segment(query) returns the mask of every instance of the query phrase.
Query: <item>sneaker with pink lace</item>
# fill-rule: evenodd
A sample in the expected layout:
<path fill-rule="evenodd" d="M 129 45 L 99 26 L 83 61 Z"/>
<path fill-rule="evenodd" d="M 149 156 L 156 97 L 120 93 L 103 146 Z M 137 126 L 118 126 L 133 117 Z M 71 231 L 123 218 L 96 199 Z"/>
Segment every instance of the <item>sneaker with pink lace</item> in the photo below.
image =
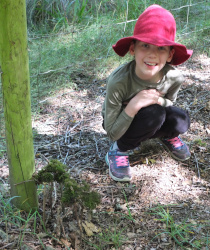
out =
<path fill-rule="evenodd" d="M 171 154 L 171 156 L 177 160 L 182 161 L 184 161 L 190 158 L 191 154 L 188 147 L 182 140 L 179 136 L 178 137 L 172 138 L 161 138 L 160 140 L 165 149 Z"/>
<path fill-rule="evenodd" d="M 112 179 L 116 181 L 127 182 L 131 180 L 130 166 L 129 161 L 129 156 L 126 152 L 122 152 L 118 150 L 112 150 L 110 147 L 110 149 L 107 153 L 105 158 L 106 162 L 109 167 L 109 174 Z"/>

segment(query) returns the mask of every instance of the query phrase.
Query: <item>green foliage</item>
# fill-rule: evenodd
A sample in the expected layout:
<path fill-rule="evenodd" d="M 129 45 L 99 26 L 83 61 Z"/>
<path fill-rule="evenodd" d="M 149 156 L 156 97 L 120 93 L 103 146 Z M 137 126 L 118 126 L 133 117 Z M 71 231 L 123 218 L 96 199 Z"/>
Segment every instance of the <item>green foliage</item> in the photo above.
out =
<path fill-rule="evenodd" d="M 0 193 L 0 224 L 6 223 L 4 224 L 7 225 L 9 223 L 13 225 L 21 227 L 20 226 L 22 225 L 22 221 L 19 216 L 20 212 L 18 209 L 18 213 L 14 212 L 14 210 L 12 204 L 11 205 L 12 200 L 16 198 L 17 197 L 14 197 L 6 199 Z"/>
<path fill-rule="evenodd" d="M 123 233 L 125 230 L 125 228 L 123 228 L 120 230 L 116 227 L 112 228 L 109 228 L 105 230 L 104 230 L 98 235 L 99 247 L 96 249 L 107 249 L 107 245 L 112 245 L 116 248 L 114 249 L 120 249 L 120 248 L 126 240 L 126 238 L 123 234 Z"/>
<path fill-rule="evenodd" d="M 61 28 L 62 26 L 67 27 L 67 25 L 71 22 L 78 22 L 78 23 L 82 20 L 86 10 L 86 8 L 88 1 L 86 0 L 64 1 L 44 0 L 27 0 L 27 8 L 28 24 L 31 28 L 32 27 L 38 26 L 40 29 L 43 25 L 50 29 L 56 30 L 57 28 Z"/>
<path fill-rule="evenodd" d="M 189 246 L 194 248 L 192 249 L 200 249 L 200 247 L 206 245 L 206 241 L 208 246 L 208 236 L 197 239 L 196 238 L 196 234 L 197 228 L 202 228 L 202 225 L 199 225 L 185 221 L 179 222 L 180 223 L 175 222 L 175 221 L 168 208 L 167 206 L 166 210 L 163 206 L 158 206 L 154 208 L 151 208 L 152 214 L 153 214 L 157 217 L 156 220 L 161 222 L 165 225 L 164 229 L 161 230 L 162 232 L 158 234 L 153 238 L 155 238 L 162 234 L 165 234 L 172 238 L 176 243 L 184 249 L 190 249 L 186 247 Z"/>
<path fill-rule="evenodd" d="M 70 178 L 70 173 L 69 175 L 66 171 L 66 166 L 59 161 L 54 159 L 50 161 L 48 165 L 47 165 L 41 170 L 36 174 L 33 175 L 34 181 L 35 179 L 36 184 L 55 182 L 54 181 L 61 184 L 62 182 L 64 186 L 62 193 L 62 199 L 61 197 L 62 202 L 66 205 L 71 205 L 77 203 L 78 203 L 82 206 L 86 207 L 90 209 L 94 209 L 100 202 L 100 195 L 96 192 L 90 190 L 90 186 L 85 182 L 84 181 L 80 184 L 74 179 Z"/>
<path fill-rule="evenodd" d="M 166 210 L 162 208 L 160 208 L 160 209 L 157 213 L 157 215 L 161 218 L 155 219 L 164 223 L 165 223 L 166 227 L 166 233 L 168 233 L 175 241 L 178 245 L 183 246 L 183 244 L 188 243 L 189 235 L 189 234 L 193 234 L 193 233 L 190 228 L 190 225 L 184 223 L 176 224 L 173 218 L 170 214 L 168 208 L 166 212 Z"/>
<path fill-rule="evenodd" d="M 122 191 L 126 201 L 128 214 L 128 218 L 132 221 L 136 221 L 135 220 L 132 215 L 131 212 L 130 208 L 129 207 L 127 197 L 125 191 L 124 190 Z"/>
<path fill-rule="evenodd" d="M 122 246 L 127 239 L 124 232 L 127 229 L 125 228 L 126 227 L 118 229 L 120 228 L 118 226 L 119 224 L 115 222 L 115 223 L 112 228 L 110 225 L 108 228 L 102 230 L 97 236 L 97 243 L 95 243 L 95 244 L 90 241 L 87 241 L 88 244 L 98 250 L 105 250 L 110 248 L 106 247 L 108 246 L 112 247 L 110 249 L 121 249 Z"/>
<path fill-rule="evenodd" d="M 36 174 L 32 176 L 35 180 L 36 184 L 40 184 L 44 182 L 51 182 L 55 181 L 59 183 L 60 183 L 64 182 L 67 177 L 68 179 L 68 175 L 66 172 L 66 166 L 59 161 L 57 160 L 51 160 L 48 165 L 47 165 Z"/>
<path fill-rule="evenodd" d="M 104 79 L 110 70 L 110 67 L 114 68 L 130 59 L 128 54 L 122 58 L 118 57 L 111 48 L 114 43 L 122 37 L 131 35 L 135 25 L 135 21 L 145 8 L 154 3 L 160 4 L 166 8 L 170 9 L 175 17 L 177 25 L 177 31 L 176 42 L 185 44 L 190 49 L 194 49 L 194 53 L 204 52 L 209 54 L 209 29 L 210 25 L 208 15 L 209 8 L 207 4 L 200 5 L 196 3 L 188 8 L 189 1 L 180 0 L 176 1 L 152 0 L 144 1 L 132 0 L 134 1 L 120 0 L 109 1 L 107 0 L 94 0 L 86 1 L 82 0 L 70 1 L 66 1 L 66 5 L 62 8 L 61 1 L 56 1 L 48 0 L 48 5 L 41 1 L 36 0 L 33 4 L 38 4 L 39 8 L 48 8 L 49 13 L 45 21 L 43 20 L 45 15 L 40 13 L 40 20 L 45 24 L 39 25 L 29 26 L 29 52 L 30 60 L 32 109 L 37 108 L 37 102 L 47 96 L 52 96 L 59 90 L 66 87 L 75 89 L 77 87 L 74 76 L 75 72 L 78 74 L 85 71 L 89 73 L 85 77 L 93 77 L 99 79 Z M 52 12 L 58 12 L 57 16 L 50 16 Z M 127 20 L 134 20 L 131 22 L 123 23 Z M 51 25 L 47 24 L 51 21 Z M 27 1 L 33 2 L 32 0 Z"/>
<path fill-rule="evenodd" d="M 208 6 L 207 2 L 196 6 L 188 0 L 167 1 L 165 0 L 149 0 L 145 1 L 133 0 L 132 1 L 126 0 L 115 0 L 111 1 L 105 0 L 80 0 L 70 1 L 38 0 L 27 0 L 27 15 L 29 22 L 29 26 L 36 25 L 41 28 L 43 24 L 50 29 L 54 31 L 58 28 L 66 27 L 71 24 L 77 24 L 83 22 L 86 26 L 87 22 L 91 24 L 99 19 L 99 17 L 106 15 L 111 17 L 110 21 L 123 21 L 133 19 L 137 19 L 140 14 L 150 5 L 155 3 L 161 5 L 165 8 L 171 10 L 178 19 L 178 25 L 186 25 L 186 19 L 187 17 L 190 25 L 197 23 L 194 27 L 202 25 L 199 18 L 198 22 L 194 19 L 194 15 L 202 15 L 206 21 L 210 19 L 207 17 L 208 10 Z M 187 6 L 192 4 L 189 10 Z"/>
<path fill-rule="evenodd" d="M 195 139 L 194 142 L 194 144 L 198 144 L 197 145 L 202 147 L 206 147 L 207 143 L 203 141 L 203 140 L 199 138 L 200 139 Z"/>
<path fill-rule="evenodd" d="M 4 195 L 0 194 L 0 224 L 2 229 L 7 233 L 17 227 L 19 234 L 17 245 L 20 247 L 23 246 L 23 242 L 24 238 L 26 235 L 26 231 L 30 223 L 30 228 L 31 228 L 30 232 L 28 231 L 27 230 L 27 234 L 32 233 L 30 234 L 35 234 L 36 232 L 37 227 L 37 223 L 42 225 L 46 233 L 46 231 L 41 216 L 37 210 L 35 211 L 30 211 L 26 217 L 25 218 L 25 213 L 18 209 L 14 206 L 12 204 L 12 200 L 18 197 L 6 198 L 2 196 Z M 42 242 L 40 238 L 39 240 L 42 245 Z"/>
<path fill-rule="evenodd" d="M 64 190 L 62 198 L 62 202 L 67 205 L 72 205 L 70 204 L 78 203 L 90 209 L 94 209 L 100 202 L 100 197 L 98 193 L 93 191 L 90 191 L 90 188 L 88 184 L 84 182 L 82 182 L 84 183 L 79 185 L 75 180 L 71 179 L 67 179 L 64 184 L 65 187 Z"/>
<path fill-rule="evenodd" d="M 81 22 L 83 16 L 86 8 L 87 4 L 88 1 L 86 0 L 82 0 L 82 2 L 78 0 L 76 0 L 74 6 L 74 20 L 77 20 L 77 22 Z"/>

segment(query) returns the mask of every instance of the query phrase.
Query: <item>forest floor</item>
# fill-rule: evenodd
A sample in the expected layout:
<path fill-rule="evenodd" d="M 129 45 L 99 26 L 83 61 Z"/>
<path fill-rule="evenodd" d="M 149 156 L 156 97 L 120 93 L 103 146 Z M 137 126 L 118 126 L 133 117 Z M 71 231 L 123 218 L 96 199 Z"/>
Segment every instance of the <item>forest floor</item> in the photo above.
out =
<path fill-rule="evenodd" d="M 97 191 L 101 196 L 101 203 L 90 214 L 86 209 L 79 211 L 79 219 L 75 215 L 72 208 L 66 207 L 64 216 L 59 209 L 60 203 L 59 186 L 55 184 L 53 190 L 53 205 L 51 214 L 48 199 L 45 205 L 47 218 L 46 223 L 47 235 L 38 222 L 36 226 L 36 234 L 30 231 L 24 231 L 12 224 L 0 219 L 0 249 L 123 249 L 146 249 L 150 250 L 161 249 L 200 249 L 205 250 L 210 248 L 210 176 L 209 137 L 210 131 L 209 122 L 210 100 L 210 59 L 205 56 L 198 56 L 179 67 L 185 76 L 186 80 L 177 100 L 177 105 L 188 110 L 192 120 L 190 129 L 182 137 L 189 146 L 192 154 L 190 159 L 185 162 L 179 162 L 171 158 L 169 154 L 156 139 L 141 144 L 141 151 L 130 157 L 133 176 L 131 183 L 122 183 L 116 182 L 109 177 L 108 170 L 104 158 L 111 144 L 102 127 L 101 108 L 105 96 L 106 80 L 98 80 L 83 69 L 83 73 L 74 73 L 74 82 L 78 86 L 74 89 L 61 89 L 55 96 L 47 98 L 40 103 L 40 113 L 33 117 L 34 141 L 36 161 L 36 171 L 42 169 L 50 159 L 57 159 L 66 164 L 72 177 L 78 180 L 84 180 L 90 185 L 92 190 Z M 0 170 L 1 192 L 6 194 L 9 173 L 6 155 L 0 159 Z M 40 208 L 43 207 L 43 194 L 40 190 L 39 198 Z M 29 221 L 27 228 L 34 227 L 34 222 Z M 20 233 L 23 237 L 20 247 Z M 6 237 L 1 235 L 6 232 Z M 44 213 L 41 208 L 40 214 Z"/>

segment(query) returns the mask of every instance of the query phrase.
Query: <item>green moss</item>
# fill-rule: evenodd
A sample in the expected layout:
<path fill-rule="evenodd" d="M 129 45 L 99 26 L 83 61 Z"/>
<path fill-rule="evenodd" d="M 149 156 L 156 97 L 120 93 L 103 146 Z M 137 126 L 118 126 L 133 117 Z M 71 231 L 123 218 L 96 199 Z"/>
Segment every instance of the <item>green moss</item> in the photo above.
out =
<path fill-rule="evenodd" d="M 82 199 L 84 206 L 90 209 L 94 209 L 96 206 L 100 204 L 100 196 L 97 192 L 91 191 L 93 192 L 86 193 L 84 192 L 82 196 Z"/>
<path fill-rule="evenodd" d="M 100 195 L 96 192 L 90 191 L 90 186 L 84 181 L 83 180 L 81 184 L 76 182 L 76 180 L 71 178 L 69 173 L 66 172 L 67 167 L 63 164 L 57 160 L 51 160 L 48 165 L 47 165 L 35 175 L 33 177 L 36 183 L 36 184 L 49 183 L 53 182 L 62 183 L 64 184 L 61 200 L 63 204 L 67 205 L 71 205 L 77 203 L 87 208 L 92 209 L 96 207 L 100 202 Z"/>
<path fill-rule="evenodd" d="M 100 195 L 96 192 L 90 192 L 90 187 L 87 183 L 83 182 L 82 184 L 79 184 L 75 181 L 71 179 L 65 182 L 65 187 L 62 198 L 62 202 L 67 205 L 69 205 L 75 203 L 80 203 L 81 205 L 91 209 L 95 208 L 100 202 Z"/>
<path fill-rule="evenodd" d="M 46 165 L 43 169 L 38 172 L 38 174 L 33 176 L 37 184 L 40 184 L 44 182 L 51 182 L 55 181 L 59 183 L 60 183 L 64 182 L 66 178 L 70 178 L 69 177 L 68 173 L 66 173 L 66 166 L 59 161 L 57 160 L 51 160 L 48 165 Z"/>
<path fill-rule="evenodd" d="M 47 182 L 47 183 L 52 182 L 53 182 L 54 178 L 53 174 L 48 172 L 44 172 L 44 173 L 39 172 L 38 175 L 39 184 L 41 181 L 42 183 Z"/>

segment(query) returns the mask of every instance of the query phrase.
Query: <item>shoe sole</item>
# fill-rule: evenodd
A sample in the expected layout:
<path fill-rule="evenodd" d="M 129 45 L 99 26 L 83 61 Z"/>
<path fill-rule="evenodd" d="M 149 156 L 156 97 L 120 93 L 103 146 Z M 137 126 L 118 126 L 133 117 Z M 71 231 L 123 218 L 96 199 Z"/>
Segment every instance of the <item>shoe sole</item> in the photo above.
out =
<path fill-rule="evenodd" d="M 159 139 L 158 139 L 160 143 L 172 157 L 173 158 L 176 160 L 177 160 L 182 162 L 187 160 L 190 159 L 191 156 L 187 157 L 189 158 L 181 159 L 174 155 L 166 145 Z"/>
<path fill-rule="evenodd" d="M 108 152 L 105 157 L 106 164 L 109 166 L 109 174 L 112 179 L 116 181 L 123 182 L 130 182 L 132 178 L 126 178 L 126 177 L 122 179 L 118 178 L 112 175 L 114 174 L 111 173 L 110 166 L 108 159 Z"/>

